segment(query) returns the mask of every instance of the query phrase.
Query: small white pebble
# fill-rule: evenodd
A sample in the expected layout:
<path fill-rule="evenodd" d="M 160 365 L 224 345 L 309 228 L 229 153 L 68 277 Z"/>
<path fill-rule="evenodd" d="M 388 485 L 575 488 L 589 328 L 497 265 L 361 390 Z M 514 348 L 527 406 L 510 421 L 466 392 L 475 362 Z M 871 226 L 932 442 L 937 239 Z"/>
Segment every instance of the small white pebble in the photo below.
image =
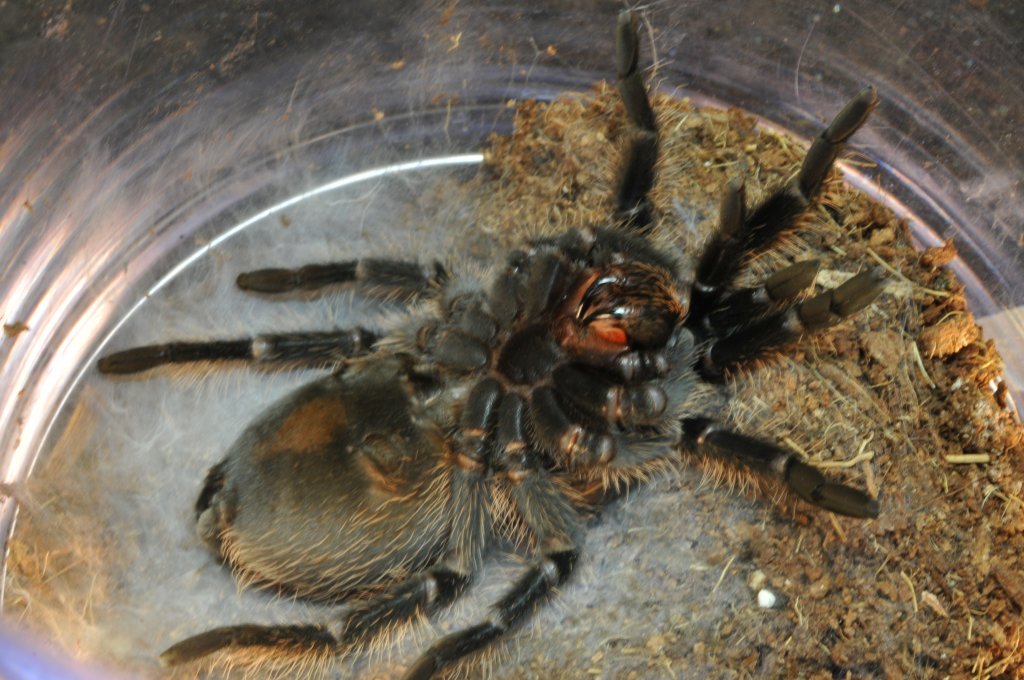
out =
<path fill-rule="evenodd" d="M 761 589 L 757 595 L 758 604 L 761 608 L 768 609 L 773 608 L 776 603 L 777 599 L 776 595 L 771 591 L 767 589 Z"/>
<path fill-rule="evenodd" d="M 841 9 L 841 5 L 839 3 L 835 3 L 837 4 L 834 4 L 832 9 L 833 13 L 837 14 L 840 13 Z"/>

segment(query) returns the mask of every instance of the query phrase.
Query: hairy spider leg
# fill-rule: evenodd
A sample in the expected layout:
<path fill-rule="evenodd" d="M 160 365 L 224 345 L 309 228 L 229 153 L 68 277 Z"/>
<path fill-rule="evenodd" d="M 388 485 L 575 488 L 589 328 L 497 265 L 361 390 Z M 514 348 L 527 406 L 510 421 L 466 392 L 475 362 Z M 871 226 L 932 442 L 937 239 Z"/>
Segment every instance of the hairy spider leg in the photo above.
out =
<path fill-rule="evenodd" d="M 797 453 L 766 440 L 737 433 L 708 418 L 689 418 L 683 420 L 683 438 L 681 443 L 700 455 L 723 460 L 752 470 L 765 476 L 781 480 L 802 499 L 834 513 L 860 518 L 873 518 L 878 516 L 879 504 L 862 491 L 840 483 L 829 481 L 820 470 L 803 461 Z"/>
<path fill-rule="evenodd" d="M 655 167 L 659 152 L 659 141 L 655 115 L 648 97 L 645 84 L 638 68 L 639 54 L 639 40 L 636 15 L 631 10 L 622 10 L 618 16 L 616 35 L 616 59 L 618 87 L 629 119 L 638 130 L 630 140 L 621 166 L 615 197 L 616 217 L 625 228 L 641 233 L 648 232 L 651 224 L 651 206 L 648 195 L 655 181 Z"/>
<path fill-rule="evenodd" d="M 687 326 L 707 342 L 698 369 L 706 379 L 719 379 L 726 368 L 761 357 L 804 334 L 829 327 L 867 307 L 882 291 L 886 281 L 879 271 L 863 271 L 838 287 L 802 301 L 793 302 L 814 280 L 820 263 L 814 261 L 800 262 L 778 271 L 754 288 L 735 288 L 735 279 L 752 256 L 769 248 L 794 225 L 809 203 L 814 199 L 845 141 L 864 124 L 877 102 L 874 88 L 868 87 L 850 100 L 812 144 L 793 183 L 776 191 L 747 214 L 743 182 L 735 179 L 727 184 L 721 201 L 719 230 L 711 237 L 698 262 Z M 709 458 L 716 458 L 783 481 L 802 499 L 830 511 L 859 518 L 877 517 L 879 503 L 860 490 L 830 480 L 792 451 L 768 441 L 734 432 L 709 418 L 683 418 L 681 445 Z"/>
<path fill-rule="evenodd" d="M 345 359 L 369 353 L 379 338 L 377 334 L 363 327 L 333 331 L 258 335 L 251 338 L 198 342 L 175 342 L 130 348 L 101 358 L 97 365 L 99 372 L 109 375 L 120 375 L 137 373 L 163 365 L 204 361 L 223 361 L 240 360 L 264 365 L 287 364 L 299 364 L 319 366 L 337 364 Z"/>
<path fill-rule="evenodd" d="M 430 267 L 425 267 L 417 262 L 380 258 L 362 258 L 364 259 L 332 263 L 310 264 L 295 269 L 269 268 L 240 273 L 235 281 L 239 288 L 251 292 L 273 294 L 297 291 L 312 291 L 336 284 L 353 283 L 366 288 L 383 288 L 414 297 L 425 294 L 439 283 L 447 279 L 447 272 L 438 261 Z"/>
<path fill-rule="evenodd" d="M 578 548 L 545 550 L 541 556 L 535 560 L 523 575 L 492 607 L 492 614 L 487 620 L 443 637 L 428 648 L 405 674 L 402 680 L 427 680 L 444 667 L 481 649 L 520 624 L 534 612 L 536 605 L 543 601 L 559 586 L 566 582 L 571 575 L 580 556 Z M 536 497 L 528 502 L 541 503 L 551 498 L 543 498 L 540 493 L 533 493 Z"/>
<path fill-rule="evenodd" d="M 521 624 L 532 615 L 538 605 L 569 579 L 580 557 L 581 525 L 579 515 L 565 489 L 556 483 L 550 473 L 544 469 L 541 455 L 529 445 L 527 404 L 517 394 L 509 393 L 503 398 L 499 407 L 497 433 L 495 438 L 494 463 L 507 481 L 512 501 L 519 516 L 535 538 L 538 554 L 524 573 L 491 608 L 491 613 L 485 620 L 439 639 L 418 658 L 403 676 L 403 680 L 426 680 L 445 667 L 481 649 Z"/>
<path fill-rule="evenodd" d="M 719 229 L 709 240 L 698 262 L 690 312 L 690 324 L 698 328 L 704 318 L 719 307 L 723 297 L 728 294 L 740 272 L 752 256 L 769 248 L 783 235 L 795 227 L 798 219 L 816 195 L 845 141 L 863 125 L 878 102 L 874 87 L 867 87 L 850 100 L 813 142 L 794 181 L 778 189 L 748 213 L 745 204 L 743 183 L 739 179 L 729 182 L 723 194 Z"/>
<path fill-rule="evenodd" d="M 317 366 L 336 364 L 345 359 L 369 353 L 379 338 L 375 332 L 359 327 L 334 331 L 260 335 L 252 338 L 195 342 L 175 342 L 132 348 L 103 357 L 97 362 L 100 373 L 115 375 L 137 373 L 163 365 L 204 361 L 240 360 L 261 364 L 299 364 Z M 281 293 L 300 290 L 309 291 L 340 283 L 352 283 L 364 288 L 384 290 L 407 302 L 428 293 L 447 278 L 447 273 L 438 262 L 428 269 L 416 263 L 389 259 L 366 258 L 347 262 L 309 265 L 296 269 L 263 269 L 239 274 L 235 283 L 243 290 L 260 293 Z"/>

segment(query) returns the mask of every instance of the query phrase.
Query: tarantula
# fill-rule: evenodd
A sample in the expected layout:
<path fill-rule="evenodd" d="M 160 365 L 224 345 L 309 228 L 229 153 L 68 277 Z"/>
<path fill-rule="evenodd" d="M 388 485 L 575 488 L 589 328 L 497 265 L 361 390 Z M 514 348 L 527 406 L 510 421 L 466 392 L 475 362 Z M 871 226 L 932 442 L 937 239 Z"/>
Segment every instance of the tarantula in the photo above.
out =
<path fill-rule="evenodd" d="M 748 211 L 741 181 L 725 188 L 718 231 L 708 240 L 692 272 L 658 240 L 648 195 L 654 181 L 660 134 L 639 69 L 637 20 L 628 9 L 619 15 L 616 34 L 618 86 L 633 131 L 619 172 L 614 213 L 606 224 L 531 241 L 481 279 L 403 260 L 370 259 L 241 273 L 236 284 L 245 291 L 277 293 L 346 284 L 399 292 L 411 307 L 405 322 L 384 335 L 364 328 L 261 336 L 233 341 L 181 342 L 133 348 L 103 357 L 97 367 L 106 374 L 136 373 L 167 363 L 224 360 L 332 365 L 336 371 L 293 392 L 258 418 L 208 474 L 195 506 L 198 534 L 218 556 L 244 576 L 308 597 L 351 601 L 332 621 L 312 625 L 240 625 L 212 629 L 173 645 L 160 656 L 167 666 L 190 661 L 224 648 L 269 648 L 273 653 L 330 654 L 367 643 L 390 629 L 451 604 L 470 584 L 488 547 L 511 532 L 529 535 L 535 553 L 530 564 L 482 622 L 436 640 L 404 675 L 420 680 L 485 647 L 523 622 L 577 567 L 586 513 L 687 451 L 781 480 L 797 496 L 826 510 L 859 518 L 876 517 L 879 504 L 863 492 L 828 479 L 793 451 L 761 438 L 731 431 L 700 411 L 701 387 L 804 335 L 843 320 L 870 304 L 883 289 L 883 277 L 869 270 L 815 297 L 803 296 L 817 273 L 817 262 L 801 262 L 780 270 L 753 288 L 737 283 L 751 257 L 768 249 L 794 225 L 816 195 L 844 142 L 862 125 L 878 102 L 872 87 L 856 95 L 814 141 L 796 178 Z"/>

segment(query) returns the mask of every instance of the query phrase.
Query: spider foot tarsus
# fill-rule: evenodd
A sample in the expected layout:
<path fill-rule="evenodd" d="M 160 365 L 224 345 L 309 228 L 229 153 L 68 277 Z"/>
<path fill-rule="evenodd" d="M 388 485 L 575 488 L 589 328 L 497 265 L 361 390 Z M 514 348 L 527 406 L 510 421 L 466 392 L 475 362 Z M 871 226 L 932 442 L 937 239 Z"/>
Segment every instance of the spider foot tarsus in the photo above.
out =
<path fill-rule="evenodd" d="M 797 187 L 805 200 L 810 201 L 817 192 L 834 162 L 841 147 L 866 121 L 879 102 L 874 87 L 869 86 L 853 97 L 835 117 L 827 128 L 821 132 L 812 144 L 806 155 L 797 178 Z"/>
<path fill-rule="evenodd" d="M 289 650 L 297 654 L 332 653 L 338 643 L 326 627 L 315 625 L 264 626 L 256 625 L 240 625 L 216 628 L 188 638 L 171 646 L 159 655 L 160 663 L 167 668 L 199 659 L 222 649 L 235 648 L 262 647 L 278 650 Z"/>
<path fill-rule="evenodd" d="M 836 288 L 824 292 L 794 306 L 800 326 L 806 331 L 814 331 L 826 328 L 864 309 L 876 299 L 884 289 L 887 279 L 879 269 L 870 269 L 852 277 Z"/>
<path fill-rule="evenodd" d="M 629 143 L 619 175 L 615 201 L 617 217 L 622 224 L 635 231 L 644 232 L 650 228 L 652 208 L 648 195 L 655 181 L 655 167 L 659 152 L 659 142 L 656 120 L 641 73 L 638 69 L 639 53 L 639 40 L 636 15 L 630 10 L 623 10 L 618 17 L 616 36 L 616 59 L 618 88 L 629 119 L 639 129 Z"/>
<path fill-rule="evenodd" d="M 190 342 L 177 342 L 131 348 L 108 355 L 98 360 L 97 367 L 101 373 L 109 375 L 123 375 L 136 373 L 167 364 L 200 361 L 244 360 L 252 358 L 252 340 Z"/>
<path fill-rule="evenodd" d="M 765 476 L 782 480 L 797 495 L 804 500 L 834 513 L 857 518 L 876 518 L 879 512 L 879 502 L 860 490 L 839 483 L 829 481 L 821 471 L 802 460 L 797 453 L 766 440 L 737 433 L 708 418 L 683 419 L 683 443 L 700 455 L 717 458 L 749 469 Z"/>
<path fill-rule="evenodd" d="M 636 14 L 630 10 L 622 10 L 618 17 L 616 35 L 616 55 L 617 75 L 620 92 L 629 118 L 641 131 L 653 133 L 657 132 L 654 112 L 646 92 L 646 87 L 638 69 L 639 55 L 639 40 Z"/>
<path fill-rule="evenodd" d="M 835 513 L 858 518 L 876 518 L 879 513 L 878 501 L 870 498 L 866 493 L 855 488 L 839 483 L 829 481 L 822 472 L 813 466 L 794 457 L 790 458 L 786 466 L 784 477 L 790 488 L 804 500 Z"/>

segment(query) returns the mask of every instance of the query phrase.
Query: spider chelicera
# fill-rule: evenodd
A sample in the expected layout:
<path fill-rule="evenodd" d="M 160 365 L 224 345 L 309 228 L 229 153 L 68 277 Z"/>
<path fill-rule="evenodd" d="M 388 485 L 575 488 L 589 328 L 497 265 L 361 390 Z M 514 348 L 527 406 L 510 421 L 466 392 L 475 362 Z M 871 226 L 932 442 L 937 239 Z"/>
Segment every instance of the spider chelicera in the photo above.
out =
<path fill-rule="evenodd" d="M 752 288 L 737 283 L 751 259 L 791 230 L 816 195 L 844 142 L 863 124 L 878 101 L 871 87 L 856 95 L 813 142 L 795 179 L 748 210 L 741 181 L 729 183 L 723 194 L 719 230 L 706 242 L 694 268 L 687 268 L 654 223 L 648 194 L 654 182 L 659 143 L 657 123 L 638 66 L 638 35 L 634 13 L 623 10 L 616 26 L 618 88 L 633 130 L 619 173 L 614 213 L 606 223 L 528 242 L 481 278 L 404 260 L 370 259 L 245 272 L 236 281 L 243 290 L 276 294 L 342 284 L 393 291 L 409 304 L 406 320 L 386 332 L 357 328 L 208 342 L 179 342 L 128 349 L 100 359 L 99 370 L 108 374 L 136 373 L 167 363 L 237 360 L 266 364 L 329 364 L 335 372 L 292 393 L 259 417 L 209 472 L 196 504 L 197 532 L 213 551 L 243 576 L 312 598 L 346 602 L 331 621 L 305 625 L 236 625 L 205 631 L 167 648 L 160 661 L 173 666 L 225 649 L 264 649 L 274 654 L 331 655 L 363 644 L 454 601 L 469 586 L 488 548 L 508 536 L 529 536 L 533 559 L 481 622 L 436 640 L 406 671 L 406 679 L 425 679 L 496 640 L 523 622 L 578 566 L 585 517 L 624 488 L 689 452 L 775 478 L 803 500 L 835 513 L 863 518 L 876 517 L 879 504 L 861 491 L 830 480 L 794 452 L 765 439 L 732 431 L 702 411 L 703 394 L 729 370 L 744 367 L 807 333 L 830 326 L 871 304 L 885 284 L 875 271 L 862 272 L 836 288 L 807 298 L 819 265 L 811 260 L 783 268 Z"/>

